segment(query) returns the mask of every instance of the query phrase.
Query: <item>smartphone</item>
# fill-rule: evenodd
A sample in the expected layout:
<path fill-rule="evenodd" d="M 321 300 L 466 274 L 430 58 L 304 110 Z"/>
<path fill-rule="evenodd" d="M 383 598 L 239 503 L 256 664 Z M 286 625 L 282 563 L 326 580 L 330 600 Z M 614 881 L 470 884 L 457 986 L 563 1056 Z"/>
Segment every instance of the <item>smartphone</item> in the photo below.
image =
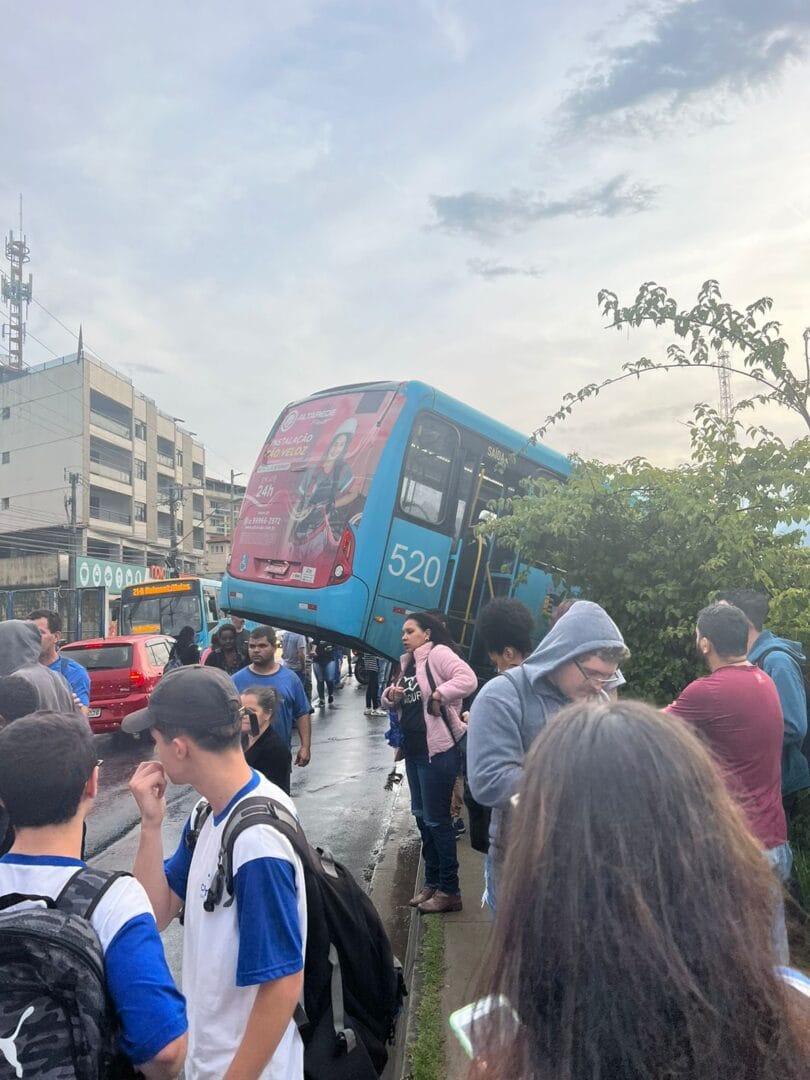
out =
<path fill-rule="evenodd" d="M 499 1037 L 508 1039 L 519 1031 L 519 1018 L 506 997 L 502 995 L 496 996 L 491 995 L 465 1006 L 451 1014 L 449 1021 L 450 1026 L 469 1058 L 481 1058 L 484 1047 L 475 1045 L 486 1041 L 486 1031 L 490 1023 L 496 1024 Z"/>

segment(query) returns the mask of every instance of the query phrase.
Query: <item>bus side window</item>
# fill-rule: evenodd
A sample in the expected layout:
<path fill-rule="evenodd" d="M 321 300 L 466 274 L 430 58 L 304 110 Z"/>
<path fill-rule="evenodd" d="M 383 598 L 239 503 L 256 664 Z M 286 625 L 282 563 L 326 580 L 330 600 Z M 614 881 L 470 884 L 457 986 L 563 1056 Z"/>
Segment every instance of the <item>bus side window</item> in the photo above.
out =
<path fill-rule="evenodd" d="M 439 418 L 431 415 L 424 415 L 417 418 L 412 431 L 405 459 L 400 489 L 399 505 L 402 512 L 419 523 L 436 527 L 444 526 L 447 516 L 448 507 L 452 502 L 452 483 L 454 460 L 459 450 L 459 435 L 457 429 Z"/>
<path fill-rule="evenodd" d="M 207 609 L 206 614 L 206 620 L 209 630 L 219 620 L 220 616 L 216 593 L 208 589 L 204 589 L 205 603 Z"/>

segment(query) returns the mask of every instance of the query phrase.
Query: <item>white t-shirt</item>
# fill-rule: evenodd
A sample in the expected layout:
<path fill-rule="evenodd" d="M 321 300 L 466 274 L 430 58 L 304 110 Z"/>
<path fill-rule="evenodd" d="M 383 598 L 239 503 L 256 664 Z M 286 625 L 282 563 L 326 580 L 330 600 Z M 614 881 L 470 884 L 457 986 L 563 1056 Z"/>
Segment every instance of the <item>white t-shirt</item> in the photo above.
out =
<path fill-rule="evenodd" d="M 216 869 L 224 824 L 239 801 L 259 795 L 271 797 L 296 814 L 291 798 L 254 770 L 251 779 L 220 814 L 210 816 L 203 825 L 192 856 L 184 842 L 191 823 L 187 822 L 176 853 L 164 864 L 170 888 L 185 902 L 185 916 L 182 979 L 188 1001 L 189 1044 L 186 1068 L 186 1080 L 222 1080 L 243 1037 L 259 985 L 302 971 L 306 944 L 307 916 L 303 869 L 289 842 L 269 825 L 255 825 L 238 836 L 233 852 L 234 902 L 226 907 L 227 891 L 213 913 L 205 911 L 202 904 Z M 303 1080 L 303 1044 L 296 1025 L 291 1021 L 274 1055 L 260 1075 L 260 1080 Z"/>
<path fill-rule="evenodd" d="M 104 956 L 105 978 L 109 994 L 121 1026 L 119 1047 L 135 1065 L 142 1065 L 187 1030 L 184 1002 L 170 974 L 150 903 L 142 886 L 133 877 L 124 877 L 115 881 L 101 899 L 89 921 L 98 936 Z M 68 881 L 84 863 L 79 860 L 64 857 L 8 854 L 0 858 L 0 896 L 12 893 L 57 898 Z M 31 906 L 29 901 L 20 907 Z"/>

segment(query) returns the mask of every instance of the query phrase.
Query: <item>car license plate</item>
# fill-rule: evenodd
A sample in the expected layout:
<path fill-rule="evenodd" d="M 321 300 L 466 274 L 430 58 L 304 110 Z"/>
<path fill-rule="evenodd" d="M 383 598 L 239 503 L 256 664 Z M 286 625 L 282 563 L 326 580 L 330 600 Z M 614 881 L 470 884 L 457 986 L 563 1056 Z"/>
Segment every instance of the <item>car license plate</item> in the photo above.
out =
<path fill-rule="evenodd" d="M 88 710 L 88 718 L 96 718 L 100 717 L 102 709 L 98 708 L 92 708 Z"/>

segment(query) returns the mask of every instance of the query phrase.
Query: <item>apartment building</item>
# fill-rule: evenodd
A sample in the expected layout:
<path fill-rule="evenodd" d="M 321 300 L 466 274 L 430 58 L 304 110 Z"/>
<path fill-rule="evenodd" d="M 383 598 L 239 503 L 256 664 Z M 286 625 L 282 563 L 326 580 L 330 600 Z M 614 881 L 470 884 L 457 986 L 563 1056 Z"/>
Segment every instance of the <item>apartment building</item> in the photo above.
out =
<path fill-rule="evenodd" d="M 239 513 L 246 489 L 244 485 L 206 475 L 205 481 L 206 495 L 206 552 L 204 570 L 207 577 L 221 578 L 225 571 L 230 550 L 232 530 Z"/>
<path fill-rule="evenodd" d="M 78 555 L 165 568 L 174 536 L 180 572 L 202 573 L 205 551 L 205 448 L 182 425 L 186 420 L 165 413 L 126 377 L 93 357 L 75 354 L 22 370 L 0 369 L 0 559 L 61 550 L 74 550 Z M 72 524 L 70 473 L 78 474 L 74 528 Z"/>

